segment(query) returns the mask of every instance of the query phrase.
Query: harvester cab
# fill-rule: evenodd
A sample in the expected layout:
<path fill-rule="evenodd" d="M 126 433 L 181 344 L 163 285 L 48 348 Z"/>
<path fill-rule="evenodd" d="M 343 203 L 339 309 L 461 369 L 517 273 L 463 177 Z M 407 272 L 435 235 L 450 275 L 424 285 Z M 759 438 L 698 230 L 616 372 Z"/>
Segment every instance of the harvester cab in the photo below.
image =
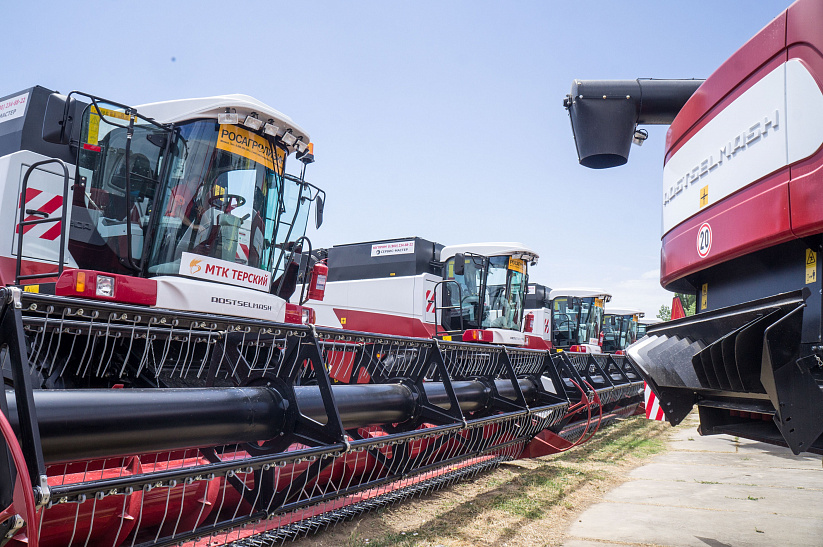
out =
<path fill-rule="evenodd" d="M 246 95 L 231 95 L 161 102 L 132 107 L 76 92 L 64 96 L 36 86 L 2 101 L 20 101 L 17 118 L 2 120 L 3 137 L 0 146 L 4 218 L 17 218 L 17 230 L 6 230 L 9 252 L 0 263 L 0 283 L 26 286 L 27 291 L 178 310 L 286 321 L 288 299 L 295 288 L 295 270 L 290 264 L 295 241 L 303 240 L 311 203 L 317 203 L 318 225 L 322 214 L 323 192 L 305 181 L 305 166 L 314 160 L 309 135 L 285 115 Z M 292 153 L 302 161 L 299 176 L 286 174 L 286 158 Z M 304 316 L 299 310 L 289 310 L 289 316 Z"/>
<path fill-rule="evenodd" d="M 329 270 L 323 303 L 310 303 L 317 313 L 317 324 L 327 326 L 365 332 L 429 338 L 433 337 L 521 346 L 525 344 L 525 336 L 521 333 L 528 265 L 537 263 L 538 254 L 519 243 L 486 243 L 446 246 L 416 237 L 340 245 L 321 251 Z"/>
<path fill-rule="evenodd" d="M 662 322 L 662 320 L 657 318 L 640 318 L 638 322 L 637 333 L 637 338 L 638 340 L 642 338 L 646 335 L 648 327 L 655 325 Z"/>
<path fill-rule="evenodd" d="M 524 322 L 524 331 L 527 336 L 528 346 L 543 349 L 555 349 L 583 353 L 601 353 L 601 336 L 604 318 L 604 305 L 611 299 L 611 295 L 600 289 L 583 289 L 579 288 L 553 289 L 537 284 L 530 284 L 526 301 L 526 318 Z"/>
<path fill-rule="evenodd" d="M 605 315 L 603 333 L 603 351 L 609 353 L 624 354 L 626 348 L 635 342 L 640 337 L 638 333 L 640 319 L 646 314 L 640 310 L 625 308 L 613 308 L 611 307 L 605 310 Z"/>
<path fill-rule="evenodd" d="M 439 327 L 436 334 L 448 337 L 459 335 L 465 341 L 478 341 L 497 344 L 524 346 L 526 342 L 522 329 L 528 276 L 527 271 L 528 265 L 536 265 L 539 255 L 519 243 L 480 243 L 444 247 L 441 251 L 443 264 L 442 285 L 442 295 L 433 294 L 434 298 L 441 297 L 441 317 L 438 323 L 446 330 L 441 334 Z"/>

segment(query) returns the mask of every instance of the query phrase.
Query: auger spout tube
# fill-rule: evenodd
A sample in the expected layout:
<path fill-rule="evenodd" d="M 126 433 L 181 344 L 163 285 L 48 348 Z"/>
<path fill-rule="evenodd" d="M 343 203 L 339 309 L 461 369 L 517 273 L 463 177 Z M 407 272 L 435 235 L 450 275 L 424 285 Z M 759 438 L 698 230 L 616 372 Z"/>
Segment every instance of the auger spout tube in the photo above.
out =
<path fill-rule="evenodd" d="M 269 387 L 238 387 L 232 388 L 35 390 L 34 395 L 44 458 L 47 463 L 55 463 L 197 447 L 253 442 L 274 438 L 285 430 L 287 404 L 279 392 Z M 402 422 L 412 417 L 416 403 L 412 391 L 402 384 L 368 385 L 333 385 L 333 393 L 345 429 Z M 484 408 L 492 394 L 488 386 L 476 380 L 452 382 L 462 411 L 474 411 Z M 295 388 L 300 413 L 319 422 L 326 420 L 322 398 L 317 386 L 300 386 Z M 435 404 L 448 404 L 444 383 L 425 383 L 426 396 Z M 11 424 L 17 429 L 18 419 L 14 391 L 6 390 Z M 496 380 L 496 387 L 500 396 L 513 397 L 515 392 L 510 380 Z M 521 379 L 519 383 L 527 401 L 534 400 L 536 388 L 531 380 Z"/>
<path fill-rule="evenodd" d="M 564 100 L 564 105 L 569 113 L 580 165 L 596 169 L 620 166 L 627 162 L 633 136 L 638 125 L 669 125 L 688 100 L 705 80 L 670 80 L 637 79 L 633 80 L 574 80 L 570 93 Z"/>

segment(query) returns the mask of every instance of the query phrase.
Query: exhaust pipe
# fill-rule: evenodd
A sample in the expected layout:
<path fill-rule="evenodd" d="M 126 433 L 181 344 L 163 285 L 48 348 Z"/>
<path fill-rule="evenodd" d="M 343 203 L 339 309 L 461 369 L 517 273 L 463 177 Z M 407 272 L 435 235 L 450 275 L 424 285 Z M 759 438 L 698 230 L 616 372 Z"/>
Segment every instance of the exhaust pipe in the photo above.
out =
<path fill-rule="evenodd" d="M 620 166 L 627 162 L 632 141 L 635 136 L 637 125 L 669 125 L 684 105 L 704 80 L 666 80 L 637 79 L 633 80 L 574 80 L 570 94 L 564 100 L 564 106 L 569 113 L 580 165 L 597 169 Z M 644 136 L 638 138 L 642 143 Z"/>

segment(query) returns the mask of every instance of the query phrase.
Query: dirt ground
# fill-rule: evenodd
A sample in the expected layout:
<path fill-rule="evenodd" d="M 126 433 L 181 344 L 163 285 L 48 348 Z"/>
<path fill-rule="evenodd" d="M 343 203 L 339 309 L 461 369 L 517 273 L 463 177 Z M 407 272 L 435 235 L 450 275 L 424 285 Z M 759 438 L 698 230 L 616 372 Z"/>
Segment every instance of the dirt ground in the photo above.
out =
<path fill-rule="evenodd" d="M 483 547 L 490 546 L 525 547 L 556 546 L 562 543 L 564 531 L 583 510 L 600 499 L 602 493 L 625 481 L 628 473 L 656 453 L 663 451 L 672 428 L 666 423 L 649 421 L 642 417 L 631 417 L 606 426 L 589 442 L 566 453 L 534 459 L 509 462 L 470 481 L 460 483 L 428 495 L 378 510 L 295 542 L 297 547 L 368 546 Z"/>

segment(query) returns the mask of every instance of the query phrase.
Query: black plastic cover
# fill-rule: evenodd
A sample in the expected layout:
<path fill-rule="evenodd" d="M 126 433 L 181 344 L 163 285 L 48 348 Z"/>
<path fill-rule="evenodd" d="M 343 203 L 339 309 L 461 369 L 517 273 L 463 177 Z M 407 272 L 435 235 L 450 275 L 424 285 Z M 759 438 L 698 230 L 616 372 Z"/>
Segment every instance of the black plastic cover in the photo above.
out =
<path fill-rule="evenodd" d="M 530 309 L 551 308 L 549 296 L 551 289 L 549 287 L 534 283 L 529 283 L 525 303 L 525 309 Z"/>
<path fill-rule="evenodd" d="M 43 140 L 43 124 L 48 100 L 53 91 L 41 86 L 35 86 L 0 98 L 0 106 L 12 102 L 19 103 L 4 109 L 0 115 L 4 114 L 5 118 L 0 118 L 0 157 L 22 150 L 28 150 L 49 157 L 61 159 L 72 164 L 76 162 L 76 153 L 71 150 L 69 144 L 53 144 Z M 79 102 L 75 102 L 75 110 L 81 112 L 85 105 Z M 22 115 L 15 109 L 23 109 Z M 75 128 L 79 128 L 79 124 L 75 124 Z"/>
<path fill-rule="evenodd" d="M 328 249 L 328 254 L 329 282 L 349 280 L 410 276 L 426 273 L 441 275 L 442 268 L 437 259 L 443 245 L 417 237 L 403 238 L 339 245 Z M 413 243 L 413 251 L 405 252 L 376 252 L 394 244 L 409 244 Z"/>

